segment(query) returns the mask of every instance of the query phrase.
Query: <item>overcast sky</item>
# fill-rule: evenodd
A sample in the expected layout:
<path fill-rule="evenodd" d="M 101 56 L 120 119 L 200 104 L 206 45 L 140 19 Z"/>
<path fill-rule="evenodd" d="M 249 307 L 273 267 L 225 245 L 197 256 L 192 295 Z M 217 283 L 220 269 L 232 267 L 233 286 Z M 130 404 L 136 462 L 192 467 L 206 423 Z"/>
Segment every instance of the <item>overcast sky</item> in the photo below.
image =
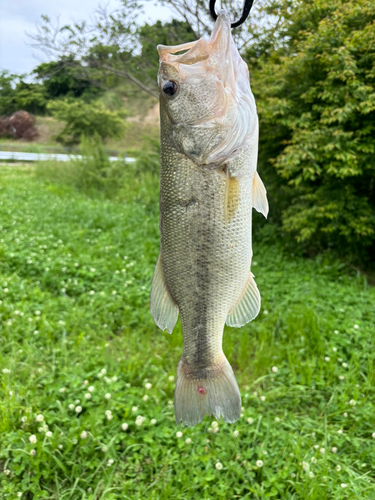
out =
<path fill-rule="evenodd" d="M 47 14 L 53 21 L 60 15 L 60 24 L 67 24 L 73 21 L 86 20 L 94 13 L 99 3 L 104 4 L 108 3 L 111 10 L 119 6 L 119 2 L 115 0 L 105 2 L 98 0 L 0 0 L 0 69 L 5 69 L 15 73 L 29 73 L 39 62 L 49 60 L 42 53 L 28 46 L 25 31 L 33 32 L 39 23 L 42 14 Z M 151 2 L 147 2 L 147 13 L 140 17 L 140 23 L 147 21 L 166 20 L 170 18 L 170 11 L 165 7 L 155 7 Z"/>

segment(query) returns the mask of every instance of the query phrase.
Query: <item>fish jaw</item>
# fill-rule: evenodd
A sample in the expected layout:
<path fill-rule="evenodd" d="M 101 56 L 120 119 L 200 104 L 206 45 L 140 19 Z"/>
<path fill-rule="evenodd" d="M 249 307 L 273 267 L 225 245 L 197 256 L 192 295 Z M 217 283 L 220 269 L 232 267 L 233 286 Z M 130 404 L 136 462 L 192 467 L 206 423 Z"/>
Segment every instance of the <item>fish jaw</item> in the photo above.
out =
<path fill-rule="evenodd" d="M 209 41 L 202 39 L 189 43 L 170 47 L 159 44 L 160 65 L 158 80 L 160 91 L 160 106 L 164 108 L 172 126 L 172 139 L 177 150 L 199 164 L 221 164 L 234 154 L 256 140 L 258 124 L 255 103 L 250 87 L 248 69 L 238 52 L 231 35 L 230 19 L 226 11 L 220 11 Z M 167 96 L 163 90 L 166 82 L 174 81 L 179 89 L 174 96 Z M 185 50 L 183 54 L 177 53 Z"/>

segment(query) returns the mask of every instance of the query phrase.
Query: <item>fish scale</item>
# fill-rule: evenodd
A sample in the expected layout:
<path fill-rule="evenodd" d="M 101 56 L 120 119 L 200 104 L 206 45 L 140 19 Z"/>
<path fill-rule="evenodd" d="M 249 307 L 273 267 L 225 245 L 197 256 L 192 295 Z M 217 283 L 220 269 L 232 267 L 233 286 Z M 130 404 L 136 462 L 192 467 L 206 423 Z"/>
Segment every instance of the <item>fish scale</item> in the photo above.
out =
<path fill-rule="evenodd" d="M 252 207 L 265 212 L 265 190 L 256 172 L 258 133 L 258 125 L 255 104 L 248 82 L 247 65 L 238 66 L 238 54 L 230 34 L 230 23 L 227 15 L 223 10 L 218 17 L 213 34 L 208 42 L 189 44 L 192 55 L 189 61 L 189 50 L 181 56 L 170 55 L 178 51 L 178 47 L 158 46 L 162 64 L 159 70 L 161 139 L 160 212 L 160 252 L 152 283 L 150 301 L 151 312 L 158 326 L 171 332 L 180 313 L 183 335 L 183 352 L 178 368 L 175 396 L 175 421 L 190 425 L 198 424 L 207 413 L 231 423 L 240 417 L 241 399 L 233 371 L 222 350 L 223 325 L 241 326 L 255 317 L 260 309 L 260 296 L 251 272 L 252 246 L 251 241 Z M 204 89 L 207 83 L 221 95 L 212 95 Z M 213 135 L 211 130 L 218 130 L 215 139 L 206 140 Z M 194 124 L 194 110 L 198 106 L 195 114 L 200 120 Z M 207 123 L 201 120 L 202 115 L 207 117 Z M 223 68 L 219 65 L 221 53 Z M 237 81 L 232 76 L 237 72 Z"/>

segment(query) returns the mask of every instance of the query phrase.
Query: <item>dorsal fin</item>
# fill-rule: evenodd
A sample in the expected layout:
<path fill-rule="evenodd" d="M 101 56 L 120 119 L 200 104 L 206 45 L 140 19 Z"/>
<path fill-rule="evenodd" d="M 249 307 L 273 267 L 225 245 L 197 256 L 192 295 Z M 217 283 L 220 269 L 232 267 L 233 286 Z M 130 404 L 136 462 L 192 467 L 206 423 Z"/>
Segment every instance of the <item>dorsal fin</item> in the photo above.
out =
<path fill-rule="evenodd" d="M 266 219 L 268 214 L 269 209 L 265 186 L 264 185 L 258 173 L 256 171 L 253 181 L 252 205 L 258 212 L 263 214 Z"/>

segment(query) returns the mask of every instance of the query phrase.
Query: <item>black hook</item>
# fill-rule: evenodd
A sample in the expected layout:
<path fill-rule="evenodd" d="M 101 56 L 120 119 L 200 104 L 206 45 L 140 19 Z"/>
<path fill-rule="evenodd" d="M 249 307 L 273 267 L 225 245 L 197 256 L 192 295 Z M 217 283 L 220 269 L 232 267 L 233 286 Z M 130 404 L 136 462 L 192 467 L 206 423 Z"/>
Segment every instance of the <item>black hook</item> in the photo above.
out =
<path fill-rule="evenodd" d="M 235 28 L 239 26 L 244 23 L 248 16 L 252 7 L 254 0 L 245 0 L 244 2 L 243 9 L 241 17 L 237 22 L 231 23 L 231 28 Z M 216 0 L 210 0 L 209 5 L 210 12 L 212 17 L 215 22 L 217 18 L 217 15 L 215 11 L 215 6 Z"/>

